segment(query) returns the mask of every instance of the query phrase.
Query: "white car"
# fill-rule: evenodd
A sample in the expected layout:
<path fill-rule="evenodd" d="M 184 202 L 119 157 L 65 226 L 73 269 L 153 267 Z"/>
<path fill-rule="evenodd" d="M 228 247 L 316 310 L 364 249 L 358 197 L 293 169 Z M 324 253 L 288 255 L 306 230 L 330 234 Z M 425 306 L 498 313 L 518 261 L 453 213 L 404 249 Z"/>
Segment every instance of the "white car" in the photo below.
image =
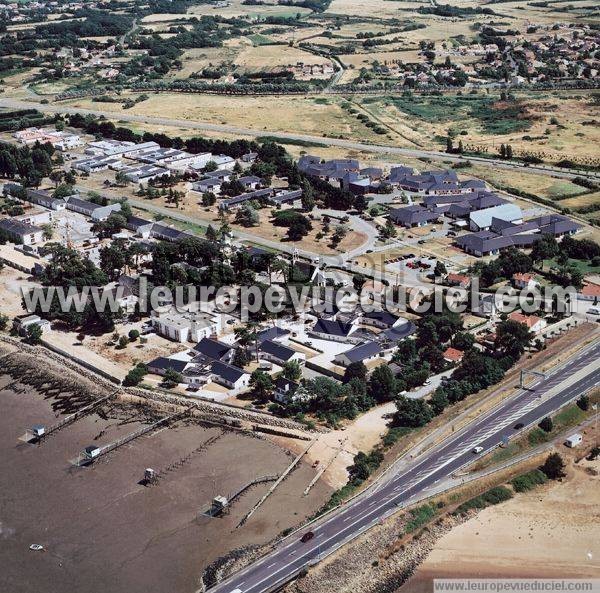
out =
<path fill-rule="evenodd" d="M 587 314 L 594 315 L 600 315 L 600 309 L 596 307 L 592 307 L 587 310 Z"/>
<path fill-rule="evenodd" d="M 471 451 L 475 454 L 479 454 L 483 451 L 483 447 L 479 446 L 477 446 Z"/>

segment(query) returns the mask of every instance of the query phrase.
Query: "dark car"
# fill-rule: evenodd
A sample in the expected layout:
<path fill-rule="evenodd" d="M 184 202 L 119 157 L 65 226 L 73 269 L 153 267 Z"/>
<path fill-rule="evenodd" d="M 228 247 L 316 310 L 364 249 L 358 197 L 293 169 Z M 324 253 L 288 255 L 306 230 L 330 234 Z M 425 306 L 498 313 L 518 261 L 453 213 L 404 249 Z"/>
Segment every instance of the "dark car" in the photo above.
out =
<path fill-rule="evenodd" d="M 313 539 L 315 534 L 311 531 L 309 531 L 302 536 L 301 541 L 303 543 L 305 543 Z"/>
<path fill-rule="evenodd" d="M 524 426 L 525 425 L 521 422 L 518 423 L 514 425 L 514 429 L 517 430 L 522 429 Z"/>

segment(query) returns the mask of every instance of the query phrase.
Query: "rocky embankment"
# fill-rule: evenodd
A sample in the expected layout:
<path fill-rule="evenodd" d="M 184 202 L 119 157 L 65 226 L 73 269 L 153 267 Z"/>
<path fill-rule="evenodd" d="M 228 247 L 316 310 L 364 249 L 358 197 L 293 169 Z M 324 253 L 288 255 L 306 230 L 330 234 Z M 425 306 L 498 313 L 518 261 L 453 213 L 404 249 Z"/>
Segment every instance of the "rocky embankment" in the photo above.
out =
<path fill-rule="evenodd" d="M 435 523 L 408 537 L 404 535 L 406 520 L 404 515 L 370 530 L 350 546 L 346 546 L 320 565 L 310 570 L 306 576 L 300 578 L 286 588 L 286 593 L 371 593 L 394 593 L 412 576 L 417 568 L 429 554 L 439 538 L 465 519 L 452 516 L 438 519 Z"/>

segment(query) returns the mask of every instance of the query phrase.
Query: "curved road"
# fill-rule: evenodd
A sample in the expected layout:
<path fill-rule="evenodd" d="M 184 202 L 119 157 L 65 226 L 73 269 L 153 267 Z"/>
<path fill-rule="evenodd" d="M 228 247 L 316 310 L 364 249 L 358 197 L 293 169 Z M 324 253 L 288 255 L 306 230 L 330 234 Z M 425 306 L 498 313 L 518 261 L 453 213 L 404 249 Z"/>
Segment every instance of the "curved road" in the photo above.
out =
<path fill-rule="evenodd" d="M 209 591 L 216 593 L 230 593 L 238 589 L 243 593 L 268 593 L 291 579 L 306 567 L 316 563 L 411 501 L 427 496 L 427 491 L 435 488 L 437 483 L 446 479 L 478 458 L 472 452 L 474 447 L 481 446 L 484 454 L 495 449 L 505 437 L 512 437 L 523 431 L 513 429 L 517 423 L 522 423 L 525 428 L 538 422 L 588 390 L 600 384 L 600 342 L 592 346 L 528 390 L 520 391 L 443 442 L 411 462 L 409 467 L 399 464 L 365 492 L 310 527 L 314 535 L 313 539 L 303 544 L 296 533 L 285 539 L 269 554 Z"/>

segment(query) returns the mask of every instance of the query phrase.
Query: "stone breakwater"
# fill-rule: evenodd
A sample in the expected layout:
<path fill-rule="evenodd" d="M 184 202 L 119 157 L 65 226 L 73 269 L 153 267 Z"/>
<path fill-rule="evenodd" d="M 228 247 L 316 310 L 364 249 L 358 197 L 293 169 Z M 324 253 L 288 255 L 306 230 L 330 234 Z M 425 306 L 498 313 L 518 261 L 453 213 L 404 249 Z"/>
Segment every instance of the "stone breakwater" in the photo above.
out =
<path fill-rule="evenodd" d="M 100 398 L 119 391 L 118 399 L 125 403 L 143 404 L 167 411 L 178 411 L 194 405 L 193 416 L 211 422 L 239 427 L 244 422 L 251 431 L 253 426 L 260 427 L 271 427 L 283 432 L 290 431 L 290 436 L 306 438 L 307 428 L 300 423 L 259 412 L 244 409 L 229 405 L 192 398 L 159 390 L 148 390 L 137 388 L 118 388 L 115 384 L 70 360 L 41 346 L 31 346 L 9 336 L 4 335 L 0 337 L 0 374 L 9 375 L 14 381 L 10 388 L 18 389 L 18 383 L 32 387 L 49 398 L 57 398 L 56 410 L 67 413 Z"/>
<path fill-rule="evenodd" d="M 449 517 L 437 520 L 433 525 L 424 528 L 405 543 L 397 545 L 403 536 L 405 521 L 404 516 L 399 518 L 369 531 L 351 545 L 344 548 L 303 577 L 297 580 L 285 589 L 286 593 L 369 593 L 394 593 L 413 576 L 417 568 L 431 552 L 438 539 L 467 518 Z"/>

